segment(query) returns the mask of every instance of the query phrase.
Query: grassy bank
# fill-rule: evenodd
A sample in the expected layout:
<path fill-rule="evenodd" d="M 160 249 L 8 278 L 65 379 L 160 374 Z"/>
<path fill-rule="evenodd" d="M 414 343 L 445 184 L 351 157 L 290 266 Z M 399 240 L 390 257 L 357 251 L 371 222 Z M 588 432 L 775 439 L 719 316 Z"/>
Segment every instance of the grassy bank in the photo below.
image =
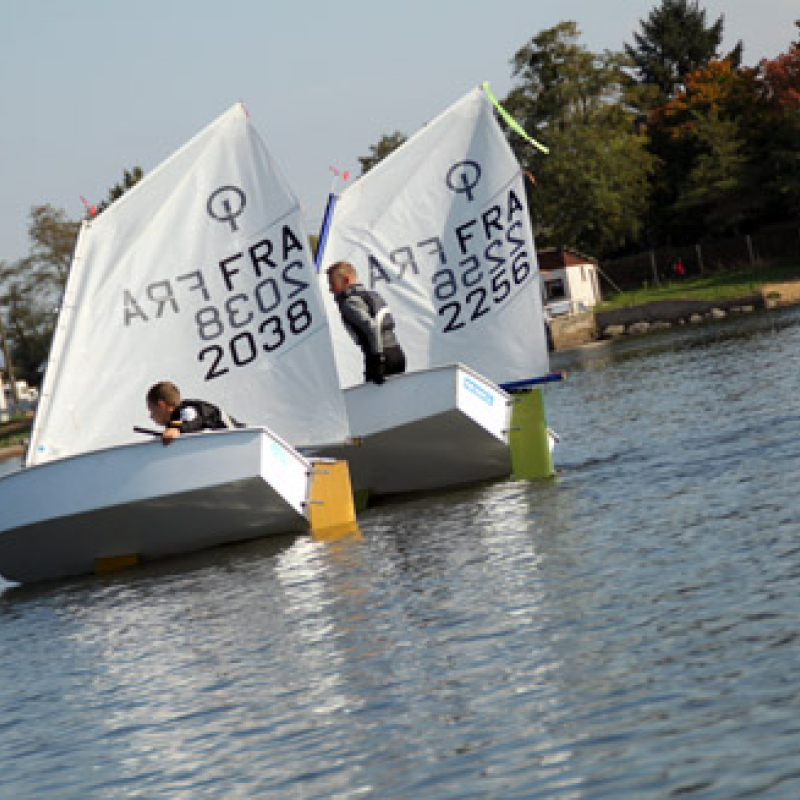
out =
<path fill-rule="evenodd" d="M 26 440 L 29 438 L 33 420 L 31 416 L 22 418 L 14 419 L 4 423 L 0 423 L 0 448 L 6 447 L 19 444 L 22 440 Z"/>
<path fill-rule="evenodd" d="M 756 267 L 689 278 L 662 283 L 658 286 L 648 286 L 641 289 L 625 291 L 612 297 L 597 307 L 596 311 L 606 311 L 625 307 L 642 305 L 649 302 L 663 300 L 723 300 L 746 296 L 758 292 L 764 284 L 800 279 L 800 261 L 793 259 L 769 262 L 765 262 Z M 604 284 L 604 294 L 609 295 L 609 288 Z"/>

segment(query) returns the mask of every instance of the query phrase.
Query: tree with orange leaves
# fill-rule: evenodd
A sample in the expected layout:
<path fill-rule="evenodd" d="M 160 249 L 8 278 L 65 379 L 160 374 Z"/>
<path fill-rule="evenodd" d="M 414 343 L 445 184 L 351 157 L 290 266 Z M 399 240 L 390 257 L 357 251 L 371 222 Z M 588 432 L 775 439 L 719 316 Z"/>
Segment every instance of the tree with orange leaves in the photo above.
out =
<path fill-rule="evenodd" d="M 732 231 L 758 213 L 764 200 L 754 173 L 751 140 L 752 127 L 758 123 L 759 109 L 763 102 L 758 90 L 755 69 L 736 69 L 729 59 L 715 60 L 687 76 L 685 88 L 661 108 L 651 114 L 649 128 L 652 149 L 659 155 L 661 166 L 656 185 L 655 226 L 659 228 L 662 238 L 686 239 Z"/>
<path fill-rule="evenodd" d="M 754 131 L 754 140 L 759 153 L 760 179 L 769 199 L 767 212 L 772 218 L 781 219 L 796 218 L 800 211 L 800 41 L 796 41 L 784 53 L 771 60 L 763 60 L 758 67 L 758 83 L 763 113 Z M 800 28 L 800 20 L 794 24 Z"/>

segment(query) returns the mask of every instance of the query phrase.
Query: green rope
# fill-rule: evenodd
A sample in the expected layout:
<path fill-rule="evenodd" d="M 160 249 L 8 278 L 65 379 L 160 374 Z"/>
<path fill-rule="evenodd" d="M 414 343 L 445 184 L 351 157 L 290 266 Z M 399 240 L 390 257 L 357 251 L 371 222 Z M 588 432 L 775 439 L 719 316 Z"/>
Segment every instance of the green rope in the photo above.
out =
<path fill-rule="evenodd" d="M 488 80 L 481 85 L 483 89 L 496 109 L 512 130 L 522 137 L 531 144 L 546 154 L 549 154 L 549 149 L 531 137 L 527 133 L 519 124 L 498 102 L 490 90 Z"/>

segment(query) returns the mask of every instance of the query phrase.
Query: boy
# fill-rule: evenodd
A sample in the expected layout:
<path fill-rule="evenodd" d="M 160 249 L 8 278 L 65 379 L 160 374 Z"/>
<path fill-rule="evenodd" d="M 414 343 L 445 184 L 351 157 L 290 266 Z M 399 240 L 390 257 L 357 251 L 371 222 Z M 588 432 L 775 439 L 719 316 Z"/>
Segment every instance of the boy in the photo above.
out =
<path fill-rule="evenodd" d="M 359 282 L 356 270 L 350 262 L 340 261 L 327 268 L 329 287 L 336 300 L 343 323 L 353 339 L 363 352 L 365 360 L 365 380 L 378 384 L 383 384 L 386 376 L 405 372 L 405 355 L 394 334 L 395 323 L 387 304 L 377 292 L 368 290 Z"/>
<path fill-rule="evenodd" d="M 154 422 L 165 427 L 161 437 L 165 445 L 185 433 L 193 433 L 205 430 L 227 429 L 244 426 L 234 420 L 216 406 L 205 401 L 193 400 L 182 400 L 178 388 L 170 381 L 162 381 L 153 385 L 147 393 L 146 400 L 149 413 Z"/>

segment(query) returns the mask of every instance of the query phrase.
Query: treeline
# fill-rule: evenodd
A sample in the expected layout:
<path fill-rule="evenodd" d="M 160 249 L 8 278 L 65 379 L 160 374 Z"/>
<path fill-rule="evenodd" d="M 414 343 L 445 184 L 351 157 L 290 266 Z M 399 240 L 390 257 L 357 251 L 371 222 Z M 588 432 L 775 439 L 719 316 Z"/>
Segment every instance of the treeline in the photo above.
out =
<path fill-rule="evenodd" d="M 800 39 L 754 68 L 741 66 L 742 42 L 727 53 L 721 51 L 725 18 L 710 20 L 697 0 L 660 0 L 620 52 L 593 53 L 581 44 L 577 23 L 567 21 L 534 35 L 511 59 L 513 89 L 500 101 L 529 133 L 550 148 L 546 156 L 509 131 L 509 141 L 530 179 L 529 198 L 539 247 L 569 245 L 604 260 L 659 247 L 678 247 L 707 238 L 748 232 L 768 224 L 797 219 L 800 208 Z M 0 327 L 18 376 L 34 383 L 47 351 L 79 224 L 47 204 L 30 209 L 31 255 L 13 264 L 0 262 Z M 360 161 L 362 175 L 406 140 L 405 134 L 397 131 L 382 137 Z M 137 182 L 143 175 L 136 167 L 108 192 L 108 200 L 86 214 L 97 214 Z"/>
<path fill-rule="evenodd" d="M 621 52 L 594 53 L 581 44 L 576 22 L 563 22 L 539 33 L 515 53 L 511 61 L 514 87 L 501 103 L 531 135 L 550 148 L 546 156 L 509 131 L 509 142 L 533 182 L 529 199 L 539 246 L 569 245 L 599 258 L 612 258 L 653 248 L 693 243 L 708 237 L 744 233 L 770 223 L 796 219 L 800 210 L 800 41 L 755 67 L 742 67 L 742 42 L 729 52 L 721 52 L 725 18 L 710 21 L 699 3 L 691 0 L 663 0 L 640 24 L 640 30 Z M 383 138 L 360 163 L 365 172 L 405 139 L 397 132 Z"/>
<path fill-rule="evenodd" d="M 797 218 L 800 205 L 800 47 L 796 42 L 786 52 L 751 68 L 741 66 L 742 43 L 729 53 L 722 53 L 723 17 L 708 25 L 705 12 L 688 0 L 665 0 L 641 24 L 641 31 L 622 53 L 593 54 L 579 44 L 576 24 L 565 22 L 536 36 L 513 57 L 513 75 L 518 83 L 506 99 L 506 108 L 550 147 L 550 156 L 539 155 L 511 139 L 519 159 L 537 178 L 532 200 L 538 239 L 546 244 L 572 246 L 602 258 L 650 248 L 697 241 L 706 237 L 744 232 L 767 223 Z"/>
<path fill-rule="evenodd" d="M 69 219 L 64 211 L 45 204 L 30 208 L 28 233 L 30 244 L 29 255 L 13 263 L 0 261 L 0 350 L 3 354 L 6 378 L 25 379 L 30 385 L 38 385 L 41 378 L 41 368 L 47 356 L 59 306 L 69 271 L 80 222 Z M 123 179 L 109 190 L 107 198 L 95 206 L 87 205 L 85 217 L 96 217 L 143 178 L 143 170 L 139 167 L 124 171 Z"/>

